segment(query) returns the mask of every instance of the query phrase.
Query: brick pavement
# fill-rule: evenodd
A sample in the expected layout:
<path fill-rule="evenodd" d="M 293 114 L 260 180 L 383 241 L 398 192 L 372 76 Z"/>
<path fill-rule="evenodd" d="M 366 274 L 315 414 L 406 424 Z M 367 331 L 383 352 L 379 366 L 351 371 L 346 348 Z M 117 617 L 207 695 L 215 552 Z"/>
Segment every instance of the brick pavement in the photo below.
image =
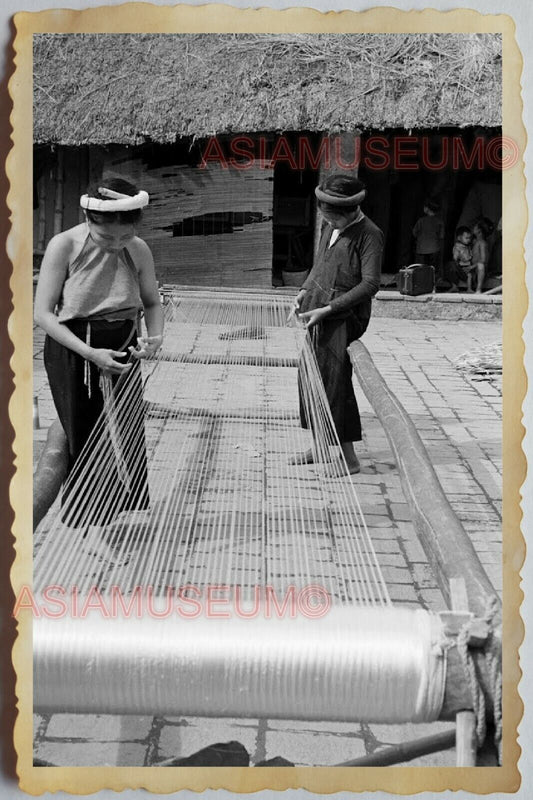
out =
<path fill-rule="evenodd" d="M 501 589 L 501 387 L 499 381 L 476 381 L 457 371 L 452 362 L 461 353 L 500 338 L 499 322 L 440 322 L 374 318 L 364 340 L 378 367 L 414 421 L 445 490 L 496 588 Z M 149 765 L 168 757 L 185 756 L 214 741 L 240 740 L 249 751 L 254 762 L 280 754 L 300 765 L 327 765 L 354 758 L 384 745 L 437 732 L 449 724 L 390 726 L 341 723 L 317 723 L 271 720 L 248 720 L 55 714 L 35 717 L 35 756 L 58 764 L 103 765 Z M 363 471 L 354 479 L 371 538 L 391 596 L 395 602 L 441 610 L 445 605 L 412 526 L 385 434 L 359 390 L 365 437 L 359 448 Z M 34 381 L 41 427 L 35 432 L 36 458 L 54 413 L 42 367 L 42 336 L 37 332 L 34 344 L 35 364 Z M 271 373 L 269 394 L 273 402 L 280 403 L 287 394 L 284 376 Z M 410 765 L 453 766 L 453 750 L 416 760 Z M 239 384 L 242 402 L 253 403 L 255 388 Z"/>

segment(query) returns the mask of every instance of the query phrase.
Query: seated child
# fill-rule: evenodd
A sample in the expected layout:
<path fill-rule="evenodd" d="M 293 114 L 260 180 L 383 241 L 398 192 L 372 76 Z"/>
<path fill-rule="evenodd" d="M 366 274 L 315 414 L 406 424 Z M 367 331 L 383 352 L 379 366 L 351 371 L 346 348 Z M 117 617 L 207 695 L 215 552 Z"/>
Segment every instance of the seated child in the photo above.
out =
<path fill-rule="evenodd" d="M 456 231 L 456 237 L 452 253 L 453 261 L 447 264 L 448 279 L 451 284 L 449 291 L 458 291 L 458 283 L 462 280 L 467 280 L 467 288 L 471 290 L 471 277 L 473 268 L 472 261 L 472 250 L 471 246 L 472 238 L 472 233 L 469 227 L 461 226 Z"/>
<path fill-rule="evenodd" d="M 470 280 L 469 282 L 468 291 L 473 291 L 471 284 L 471 275 L 476 275 L 476 292 L 481 294 L 486 273 L 490 253 L 487 239 L 493 231 L 493 223 L 487 218 L 481 217 L 476 222 L 473 229 L 473 233 L 475 238 L 472 250 L 472 269 L 469 275 Z"/>

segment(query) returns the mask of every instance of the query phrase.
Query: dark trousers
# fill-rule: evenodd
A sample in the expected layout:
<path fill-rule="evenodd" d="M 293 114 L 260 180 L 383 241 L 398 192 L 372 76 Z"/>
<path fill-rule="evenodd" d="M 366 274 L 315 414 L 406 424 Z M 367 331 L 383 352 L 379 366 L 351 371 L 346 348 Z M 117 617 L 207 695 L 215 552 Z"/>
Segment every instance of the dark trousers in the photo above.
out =
<path fill-rule="evenodd" d="M 361 420 L 352 382 L 352 368 L 347 349 L 349 343 L 360 337 L 366 327 L 351 312 L 341 317 L 326 318 L 310 330 L 306 346 L 310 346 L 314 354 L 337 435 L 341 443 L 358 441 L 362 440 Z M 300 416 L 302 427 L 312 429 L 316 428 L 316 423 L 312 416 L 314 404 L 309 387 L 313 380 L 314 375 L 309 375 L 306 361 L 302 356 L 299 366 L 298 380 L 300 404 Z"/>
<path fill-rule="evenodd" d="M 50 337 L 45 338 L 44 361 L 55 406 L 67 438 L 69 459 L 67 479 L 62 492 L 62 520 L 75 528 L 91 524 L 108 525 L 122 510 L 147 508 L 149 504 L 140 363 L 136 362 L 126 376 L 112 376 L 112 402 L 110 413 L 103 415 L 104 399 L 100 383 L 100 372 L 94 364 L 88 364 L 83 358 Z M 115 322 L 90 321 L 91 347 L 124 350 L 127 345 L 136 343 L 135 324 L 132 320 Z M 86 339 L 87 321 L 76 320 L 65 324 L 78 338 Z"/>

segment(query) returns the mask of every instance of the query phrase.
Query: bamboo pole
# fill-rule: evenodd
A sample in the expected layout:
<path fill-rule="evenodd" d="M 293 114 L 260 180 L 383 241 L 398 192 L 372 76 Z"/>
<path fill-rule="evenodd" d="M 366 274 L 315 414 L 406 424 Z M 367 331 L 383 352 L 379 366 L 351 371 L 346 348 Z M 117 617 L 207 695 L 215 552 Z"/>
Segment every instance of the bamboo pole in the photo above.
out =
<path fill-rule="evenodd" d="M 461 767 L 475 766 L 477 758 L 476 735 L 476 720 L 475 713 L 470 709 L 465 709 L 458 712 L 456 716 L 456 766 Z M 468 611 L 468 598 L 465 582 L 463 578 L 453 578 L 450 582 L 450 593 L 452 606 L 452 610 L 457 612 Z"/>
<path fill-rule="evenodd" d="M 64 184 L 64 156 L 62 148 L 60 147 L 57 152 L 56 173 L 55 177 L 56 181 L 55 193 L 54 220 L 53 232 L 55 236 L 63 230 L 63 206 Z"/>
<path fill-rule="evenodd" d="M 199 357 L 198 356 L 171 350 L 165 348 L 160 356 L 160 360 L 170 362 L 175 361 L 181 363 L 204 364 L 215 365 L 231 364 L 235 362 L 230 356 L 223 354 L 206 354 Z M 298 367 L 298 358 L 284 358 L 275 356 L 247 355 L 239 356 L 239 366 L 289 367 Z"/>
<path fill-rule="evenodd" d="M 67 473 L 68 461 L 68 446 L 66 436 L 60 421 L 56 419 L 49 428 L 45 447 L 37 465 L 33 480 L 33 525 L 34 531 L 52 505 L 58 494 Z"/>
<path fill-rule="evenodd" d="M 387 766 L 402 763 L 410 760 L 454 747 L 456 742 L 456 729 L 451 730 L 390 746 L 358 758 L 336 764 L 334 766 L 347 767 L 372 767 Z"/>
<path fill-rule="evenodd" d="M 476 728 L 476 721 L 474 712 L 470 710 L 465 710 L 457 713 L 456 718 L 456 766 L 461 767 L 467 767 L 476 766 L 476 738 L 475 734 Z"/>
<path fill-rule="evenodd" d="M 493 609 L 492 629 L 485 645 L 471 650 L 476 665 L 478 677 L 487 702 L 487 712 L 489 719 L 493 712 L 493 682 L 491 670 L 485 658 L 486 651 L 499 660 L 501 653 L 501 602 L 485 571 L 467 534 L 445 495 L 416 427 L 399 401 L 391 391 L 376 367 L 368 351 L 359 340 L 351 344 L 348 350 L 356 376 L 366 396 L 383 426 L 396 461 L 404 494 L 411 513 L 415 529 L 448 607 L 452 607 L 451 587 L 455 578 L 464 579 L 468 608 L 477 618 L 483 618 L 489 607 Z M 441 719 L 448 719 L 466 708 L 473 708 L 463 669 L 456 647 L 448 653 L 448 677 Z"/>
<path fill-rule="evenodd" d="M 362 389 L 383 426 L 397 463 L 405 496 L 413 517 L 413 522 L 432 567 L 448 607 L 452 608 L 450 582 L 455 578 L 465 578 L 469 609 L 477 616 L 484 617 L 488 604 L 494 602 L 501 613 L 501 602 L 480 561 L 471 541 L 445 495 L 416 427 L 377 369 L 366 347 L 359 341 L 354 341 L 348 350 L 355 373 Z"/>
<path fill-rule="evenodd" d="M 45 248 L 46 238 L 46 192 L 47 174 L 43 174 L 39 180 L 38 191 L 38 225 L 37 248 L 38 252 L 43 252 Z"/>

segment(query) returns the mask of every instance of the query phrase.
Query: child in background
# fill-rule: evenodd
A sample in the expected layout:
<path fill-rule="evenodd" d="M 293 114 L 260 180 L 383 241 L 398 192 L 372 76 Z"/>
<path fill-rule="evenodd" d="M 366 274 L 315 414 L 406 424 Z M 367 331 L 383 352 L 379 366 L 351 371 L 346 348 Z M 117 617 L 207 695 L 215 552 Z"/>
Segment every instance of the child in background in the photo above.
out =
<path fill-rule="evenodd" d="M 466 278 L 467 291 L 471 291 L 472 287 L 472 231 L 464 225 L 455 232 L 455 241 L 452 252 L 453 258 L 457 267 L 458 276 L 458 280 Z"/>
<path fill-rule="evenodd" d="M 473 291 L 471 287 L 471 275 L 476 275 L 476 293 L 481 293 L 485 276 L 490 253 L 487 239 L 493 231 L 493 224 L 487 217 L 481 217 L 476 223 L 473 228 L 473 232 L 475 239 L 472 249 L 472 271 L 469 277 L 468 291 Z"/>
<path fill-rule="evenodd" d="M 456 237 L 452 253 L 453 262 L 448 267 L 448 277 L 451 283 L 450 291 L 454 292 L 458 291 L 458 284 L 460 280 L 467 280 L 467 289 L 471 292 L 472 272 L 472 233 L 469 227 L 461 226 L 456 231 Z"/>
<path fill-rule="evenodd" d="M 444 226 L 442 221 L 437 214 L 439 208 L 438 204 L 429 200 L 424 203 L 424 216 L 418 219 L 413 229 L 413 235 L 415 239 L 415 259 L 417 263 L 432 265 L 437 269 L 439 265 L 440 253 L 444 236 Z"/>

